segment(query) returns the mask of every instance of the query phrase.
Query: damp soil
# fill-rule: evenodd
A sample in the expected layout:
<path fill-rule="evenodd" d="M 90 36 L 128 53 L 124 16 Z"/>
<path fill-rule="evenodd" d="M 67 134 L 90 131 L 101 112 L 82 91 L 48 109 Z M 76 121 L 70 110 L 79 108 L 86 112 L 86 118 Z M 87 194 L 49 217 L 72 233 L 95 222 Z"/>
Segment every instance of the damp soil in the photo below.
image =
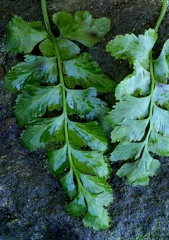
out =
<path fill-rule="evenodd" d="M 161 162 L 161 174 L 151 179 L 149 186 L 145 187 L 135 187 L 127 186 L 124 180 L 117 178 L 116 173 L 119 164 L 112 164 L 113 171 L 109 182 L 114 190 L 114 200 L 110 208 L 111 226 L 108 230 L 96 231 L 84 227 L 80 218 L 73 217 L 68 214 L 65 207 L 69 200 L 62 189 L 57 179 L 53 177 L 49 171 L 45 151 L 30 152 L 23 147 L 21 143 L 20 137 L 22 130 L 18 125 L 13 114 L 12 108 L 15 102 L 16 96 L 4 90 L 4 77 L 9 68 L 18 61 L 17 57 L 6 52 L 6 26 L 8 22 L 14 15 L 18 15 L 29 21 L 38 20 L 42 20 L 40 1 L 20 0 L 11 1 L 7 0 L 0 0 L 0 240 L 53 240 L 150 240 L 165 240 L 169 239 L 169 158 L 158 158 Z M 63 10 L 74 13 L 77 10 L 88 10 L 96 17 L 105 16 L 111 19 L 111 29 L 102 42 L 97 44 L 89 50 L 93 58 L 99 62 L 105 73 L 118 82 L 120 82 L 131 70 L 127 62 L 123 61 L 116 61 L 105 52 L 105 47 L 108 42 L 118 34 L 132 33 L 141 34 L 148 28 L 153 27 L 158 17 L 162 1 L 154 0 L 76 0 L 52 0 L 48 2 L 48 7 L 50 14 Z M 162 25 L 159 30 L 159 39 L 156 45 L 156 52 L 159 53 L 163 43 L 169 36 L 169 14 L 167 13 Z M 113 96 L 107 95 L 107 100 L 111 103 Z"/>

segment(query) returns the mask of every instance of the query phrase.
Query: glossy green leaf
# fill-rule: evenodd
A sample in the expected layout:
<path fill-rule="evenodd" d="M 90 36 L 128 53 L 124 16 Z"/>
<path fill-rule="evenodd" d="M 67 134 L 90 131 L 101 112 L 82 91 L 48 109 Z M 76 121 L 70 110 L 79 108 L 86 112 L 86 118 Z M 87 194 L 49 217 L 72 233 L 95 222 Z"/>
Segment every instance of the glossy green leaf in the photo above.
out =
<path fill-rule="evenodd" d="M 127 184 L 132 184 L 133 186 L 140 185 L 144 186 L 148 184 L 150 175 L 151 177 L 156 175 L 159 173 L 160 163 L 158 160 L 152 158 L 149 153 L 145 150 L 144 151 L 141 158 L 138 160 L 134 162 L 124 164 L 117 172 L 117 175 L 120 177 L 126 177 L 127 179 Z"/>
<path fill-rule="evenodd" d="M 41 52 L 43 55 L 44 56 L 48 57 L 52 57 L 55 56 L 55 52 L 54 45 L 50 39 L 46 39 L 40 43 L 39 48 Z"/>
<path fill-rule="evenodd" d="M 41 21 L 31 21 L 33 22 L 29 22 L 28 25 L 32 27 L 34 29 L 38 31 L 44 33 L 42 32 L 46 32 L 46 34 L 47 34 L 46 30 L 45 30 L 43 25 Z"/>
<path fill-rule="evenodd" d="M 92 194 L 86 193 L 85 197 L 88 207 L 88 211 L 83 220 L 84 225 L 87 227 L 92 227 L 95 229 L 93 230 L 105 229 L 109 227 L 110 225 L 111 220 L 108 214 L 108 210 L 104 207 L 107 206 L 108 206 L 113 199 L 112 198 L 112 194 L 107 191 L 105 191 L 98 194 Z"/>
<path fill-rule="evenodd" d="M 85 188 L 90 193 L 98 194 L 99 193 L 106 192 L 110 194 L 111 195 L 112 195 L 112 191 L 110 187 L 104 178 L 94 176 L 85 174 L 83 174 L 81 172 L 80 176 L 81 182 L 82 180 L 83 185 Z"/>
<path fill-rule="evenodd" d="M 169 113 L 168 111 L 161 108 L 155 105 L 154 104 L 153 120 L 154 129 L 162 135 L 167 136 L 169 137 Z"/>
<path fill-rule="evenodd" d="M 31 52 L 36 45 L 43 40 L 47 38 L 47 32 L 44 30 L 39 31 L 35 29 L 29 24 L 22 19 L 21 17 L 15 16 L 11 19 L 13 20 L 9 22 L 7 27 L 8 31 L 7 48 L 7 50 L 12 52 L 14 53 L 18 53 L 18 52 L 22 53 L 22 52 L 26 54 Z"/>
<path fill-rule="evenodd" d="M 120 126 L 115 127 L 111 134 L 112 143 L 113 142 L 126 142 L 138 141 L 142 140 L 145 134 L 146 128 L 149 122 L 149 119 L 136 120 L 128 119 L 124 119 Z"/>
<path fill-rule="evenodd" d="M 168 111 L 169 109 L 169 84 L 165 84 L 157 82 L 156 83 L 154 93 L 154 100 L 156 103 L 158 105 L 167 109 Z"/>
<path fill-rule="evenodd" d="M 97 119 L 95 118 L 101 119 L 105 116 L 107 115 L 109 108 L 106 107 L 107 104 L 103 101 L 97 98 L 97 93 L 95 88 L 87 88 L 89 89 L 79 90 L 68 89 L 66 90 L 67 94 L 67 105 L 68 113 L 71 115 L 77 114 L 82 118 L 86 118 L 92 120 Z"/>
<path fill-rule="evenodd" d="M 109 123 L 114 127 L 117 125 L 118 125 L 123 122 L 124 119 L 129 119 L 133 120 L 146 118 L 148 115 L 149 110 L 150 96 L 140 98 L 134 97 L 130 95 L 125 95 L 119 103 L 118 101 L 114 107 L 114 108 L 106 118 Z"/>
<path fill-rule="evenodd" d="M 38 86 L 30 86 L 30 85 L 25 88 L 26 91 L 24 93 L 20 94 L 17 100 L 17 104 L 16 104 L 14 113 L 20 125 L 22 126 L 37 118 L 37 117 L 41 117 L 45 113 L 48 108 L 49 111 L 56 110 L 61 110 L 62 105 L 61 90 L 60 86 L 44 86 L 46 87 Z"/>
<path fill-rule="evenodd" d="M 150 73 L 142 67 L 140 63 L 138 62 L 137 62 L 134 67 L 134 71 L 133 74 L 127 76 L 124 80 L 119 83 L 116 89 L 116 98 L 117 100 L 121 100 L 125 95 L 130 95 L 130 94 L 138 96 L 138 95 L 145 96 L 149 94 L 150 92 Z"/>
<path fill-rule="evenodd" d="M 155 131 L 153 127 L 150 137 L 149 142 L 149 151 L 150 151 L 157 154 L 157 155 L 164 156 L 169 156 L 169 136 L 163 136 Z"/>
<path fill-rule="evenodd" d="M 15 91 L 20 90 L 22 89 L 24 85 L 28 84 L 39 85 L 39 84 L 44 82 L 49 83 L 56 83 L 58 80 L 58 74 L 57 69 L 56 58 L 54 57 L 50 58 L 46 57 L 31 55 L 25 55 L 25 61 L 19 63 L 11 69 L 8 73 L 5 78 L 5 86 L 8 91 Z"/>
<path fill-rule="evenodd" d="M 160 55 L 159 56 L 155 61 L 154 59 L 154 73 L 156 80 L 163 83 L 167 83 L 169 76 L 169 40 L 167 40 L 164 45 Z"/>
<path fill-rule="evenodd" d="M 70 169 L 68 173 L 63 177 L 60 180 L 61 183 L 66 193 L 71 200 L 76 194 L 77 190 L 74 180 L 74 175 L 72 170 Z"/>
<path fill-rule="evenodd" d="M 104 152 L 107 150 L 107 140 L 105 135 L 102 129 L 96 122 L 80 123 L 76 122 L 68 121 L 68 129 L 71 143 L 76 146 L 81 146 L 79 147 L 88 146 L 93 150 Z"/>
<path fill-rule="evenodd" d="M 76 168 L 79 171 L 83 173 L 95 175 L 97 175 L 101 177 L 105 177 L 105 178 L 109 177 L 110 173 L 110 169 L 107 158 L 105 157 L 100 153 L 96 151 L 82 151 L 74 149 L 71 150 L 74 164 Z"/>
<path fill-rule="evenodd" d="M 108 18 L 104 17 L 93 19 L 91 14 L 87 11 L 77 11 L 74 15 L 74 17 L 72 14 L 62 11 L 53 15 L 53 21 L 58 27 L 59 28 L 61 37 L 77 41 L 83 44 L 88 47 L 92 47 L 95 43 L 99 42 L 104 35 L 109 31 L 110 25 L 110 21 Z"/>
<path fill-rule="evenodd" d="M 150 29 L 146 31 L 144 35 L 139 35 L 138 37 L 133 34 L 119 35 L 114 38 L 116 39 L 111 40 L 108 44 L 106 50 L 107 52 L 111 52 L 112 56 L 113 56 L 118 59 L 127 59 L 131 65 L 135 62 L 139 62 L 147 71 L 149 68 L 149 54 L 157 39 L 157 34 L 154 29 Z"/>
<path fill-rule="evenodd" d="M 112 195 L 112 191 L 110 187 L 104 179 L 84 174 L 80 174 L 80 178 L 82 182 L 83 186 L 84 187 L 81 186 L 77 195 L 73 201 L 67 206 L 68 211 L 73 215 L 78 216 L 85 213 L 85 218 L 84 216 L 83 222 L 86 227 L 92 227 L 96 230 L 108 228 L 110 224 L 110 218 L 108 215 L 108 210 L 104 207 L 108 207 L 110 203 L 111 203 L 113 199 Z"/>
<path fill-rule="evenodd" d="M 123 144 L 121 143 L 115 148 L 111 155 L 110 160 L 113 161 L 120 161 L 118 160 L 122 161 L 134 158 L 135 159 L 139 158 L 144 147 L 144 142 L 139 142 L 137 143 L 133 142 L 131 143 Z"/>
<path fill-rule="evenodd" d="M 49 141 L 62 142 L 64 139 L 63 122 L 64 124 L 64 115 L 61 115 L 61 116 L 53 118 L 46 119 L 44 118 L 38 119 L 30 124 L 27 128 L 28 129 L 24 131 L 22 135 L 22 140 L 25 146 L 31 151 L 33 151 L 37 149 L 45 146 Z"/>
<path fill-rule="evenodd" d="M 85 200 L 85 196 L 82 191 L 79 191 L 75 198 L 74 198 L 72 202 L 70 202 L 67 206 L 67 210 L 71 215 L 75 216 L 79 216 L 83 214 L 87 211 L 87 206 Z"/>
<path fill-rule="evenodd" d="M 154 30 L 150 29 L 143 34 L 137 37 L 133 34 L 122 36 L 123 35 L 118 36 L 107 45 L 107 50 L 116 58 L 128 60 L 130 64 L 132 64 L 134 68 L 133 74 L 128 75 L 125 79 L 120 82 L 116 89 L 115 93 L 116 99 L 120 101 L 115 106 L 106 119 L 109 124 L 114 128 L 111 134 L 111 138 L 113 143 L 120 142 L 115 148 L 111 155 L 110 160 L 115 161 L 127 161 L 131 160 L 132 162 L 123 164 L 116 174 L 120 177 L 127 177 L 127 184 L 140 185 L 147 185 L 149 181 L 149 177 L 156 175 L 159 171 L 160 164 L 158 160 L 154 159 L 150 156 L 150 152 L 163 156 L 169 156 L 169 96 L 169 85 L 167 83 L 169 72 L 168 66 L 169 62 L 168 54 L 169 41 L 166 42 L 159 57 L 154 61 L 152 57 L 152 49 L 157 39 L 157 35 Z"/>
<path fill-rule="evenodd" d="M 48 160 L 50 169 L 53 175 L 55 176 L 61 173 L 66 170 L 66 169 L 69 165 L 67 159 L 67 147 L 65 144 L 65 146 L 57 150 L 52 151 L 48 151 L 47 157 L 48 155 Z"/>
<path fill-rule="evenodd" d="M 64 61 L 64 72 L 67 76 L 65 78 L 66 85 L 70 88 L 74 88 L 77 84 L 85 88 L 91 87 L 91 86 L 96 88 L 99 92 L 110 92 L 114 91 L 116 84 L 113 80 L 109 79 L 103 72 L 103 71 L 97 62 L 92 60 L 90 54 L 86 53 L 82 54 L 76 58 L 66 61 Z"/>
<path fill-rule="evenodd" d="M 65 60 L 71 59 L 76 57 L 79 53 L 80 55 L 80 49 L 78 45 L 71 41 L 65 38 L 59 37 L 57 40 L 57 42 L 60 54 L 62 59 Z"/>
<path fill-rule="evenodd" d="M 104 118 L 109 110 L 105 102 L 97 97 L 97 91 L 105 93 L 114 91 L 116 84 L 104 74 L 98 63 L 92 60 L 90 55 L 86 53 L 80 54 L 81 43 L 89 48 L 102 39 L 109 29 L 110 25 L 110 20 L 106 18 L 93 19 L 90 13 L 80 11 L 72 15 L 62 11 L 53 15 L 53 20 L 59 30 L 56 36 L 53 34 L 45 12 L 44 19 L 47 30 L 44 30 L 43 24 L 39 21 L 28 23 L 18 17 L 14 17 L 8 26 L 9 35 L 8 40 L 8 49 L 16 53 L 30 53 L 39 51 L 40 56 L 30 55 L 24 55 L 24 61 L 17 64 L 10 70 L 5 79 L 5 88 L 10 91 L 19 91 L 21 92 L 16 101 L 15 112 L 16 117 L 20 125 L 26 128 L 23 132 L 22 136 L 22 140 L 25 146 L 31 151 L 36 150 L 43 147 L 47 149 L 48 163 L 53 176 L 59 176 L 64 190 L 71 201 L 67 206 L 67 210 L 74 216 L 84 215 L 83 223 L 87 227 L 92 227 L 97 230 L 109 227 L 110 220 L 107 208 L 113 199 L 112 194 L 112 190 L 106 181 L 109 177 L 111 172 L 108 160 L 103 154 L 107 150 L 108 142 L 106 135 L 104 131 L 110 129 L 107 126 Z M 41 8 L 45 11 L 45 4 Z"/>

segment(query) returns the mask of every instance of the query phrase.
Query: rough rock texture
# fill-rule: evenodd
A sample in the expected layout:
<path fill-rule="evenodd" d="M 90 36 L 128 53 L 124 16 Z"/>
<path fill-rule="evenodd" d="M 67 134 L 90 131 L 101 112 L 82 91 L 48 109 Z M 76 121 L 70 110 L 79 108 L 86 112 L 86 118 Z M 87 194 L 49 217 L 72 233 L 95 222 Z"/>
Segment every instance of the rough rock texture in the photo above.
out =
<path fill-rule="evenodd" d="M 136 187 L 126 186 L 123 179 L 118 179 L 115 174 L 118 164 L 112 164 L 113 172 L 109 181 L 114 191 L 114 201 L 110 208 L 110 215 L 112 220 L 112 224 L 111 228 L 103 231 L 96 232 L 91 229 L 84 228 L 80 218 L 75 218 L 69 215 L 65 209 L 65 204 L 69 201 L 56 178 L 54 179 L 48 169 L 46 157 L 44 151 L 38 151 L 31 153 L 24 148 L 21 144 L 20 139 L 21 130 L 17 124 L 13 115 L 12 110 L 15 100 L 15 95 L 5 91 L 3 87 L 3 81 L 4 75 L 9 68 L 17 61 L 16 57 L 6 53 L 5 47 L 6 35 L 6 25 L 13 15 L 19 15 L 29 21 L 42 19 L 41 9 L 39 1 L 21 0 L 16 1 L 0 0 L 1 5 L 0 10 L 0 35 L 1 39 L 0 44 L 0 240 L 53 240 L 137 240 L 169 240 L 169 158 L 159 158 L 162 164 L 161 173 L 159 176 L 152 178 L 148 187 Z M 143 33 L 146 28 L 153 27 L 157 19 L 162 1 L 144 0 L 70 0 L 53 0 L 48 3 L 50 14 L 62 9 L 73 13 L 76 10 L 89 10 L 95 17 L 106 16 L 111 19 L 111 31 L 108 33 L 103 42 L 98 44 L 89 51 L 92 55 L 102 66 L 105 72 L 119 82 L 131 71 L 127 63 L 119 61 L 114 61 L 105 51 L 105 47 L 108 41 L 118 34 L 133 33 L 138 34 Z M 169 15 L 166 15 L 164 22 L 159 31 L 159 40 L 156 47 L 158 53 L 163 43 L 167 39 L 169 30 Z"/>

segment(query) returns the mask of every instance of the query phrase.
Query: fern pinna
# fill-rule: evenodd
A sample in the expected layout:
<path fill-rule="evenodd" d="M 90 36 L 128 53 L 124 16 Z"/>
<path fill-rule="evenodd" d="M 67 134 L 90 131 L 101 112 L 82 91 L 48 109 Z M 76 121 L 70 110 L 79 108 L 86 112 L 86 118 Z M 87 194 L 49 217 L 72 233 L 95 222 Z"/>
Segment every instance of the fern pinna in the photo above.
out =
<path fill-rule="evenodd" d="M 16 101 L 14 113 L 20 125 L 26 127 L 22 135 L 22 140 L 24 144 L 29 150 L 33 151 L 46 146 L 50 169 L 54 176 L 59 175 L 61 183 L 67 195 L 72 201 L 67 205 L 67 209 L 72 215 L 77 216 L 84 215 L 83 222 L 85 226 L 97 229 L 103 229 L 108 227 L 110 220 L 107 209 L 112 199 L 112 190 L 106 181 L 110 174 L 110 169 L 107 158 L 103 155 L 106 151 L 108 145 L 106 136 L 101 125 L 104 121 L 104 116 L 108 113 L 108 109 L 105 102 L 97 98 L 97 91 L 102 93 L 114 91 L 115 83 L 106 76 L 97 62 L 93 61 L 90 55 L 86 53 L 80 54 L 80 49 L 77 42 L 87 47 L 91 47 L 103 37 L 109 29 L 110 21 L 105 17 L 93 19 L 90 13 L 79 11 L 72 15 L 63 11 L 55 14 L 52 17 L 54 24 L 59 28 L 59 36 L 55 37 L 52 32 L 47 15 L 46 2 L 42 0 L 42 6 L 46 27 L 46 31 L 40 21 L 28 23 L 24 21 L 21 17 L 14 16 L 12 20 L 8 25 L 8 35 L 7 50 L 16 53 L 25 53 L 24 61 L 17 64 L 13 67 L 6 76 L 5 85 L 7 90 L 20 93 Z M 37 56 L 33 55 L 34 48 L 39 49 L 41 53 Z"/>

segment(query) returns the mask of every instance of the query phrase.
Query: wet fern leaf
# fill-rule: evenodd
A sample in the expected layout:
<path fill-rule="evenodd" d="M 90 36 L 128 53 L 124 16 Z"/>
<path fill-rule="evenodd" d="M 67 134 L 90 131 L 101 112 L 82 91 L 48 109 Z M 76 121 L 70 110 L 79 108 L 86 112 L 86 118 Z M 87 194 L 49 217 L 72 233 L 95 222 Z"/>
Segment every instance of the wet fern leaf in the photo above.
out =
<path fill-rule="evenodd" d="M 11 68 L 5 79 L 5 85 L 7 90 L 19 93 L 14 110 L 15 115 L 20 125 L 25 128 L 22 134 L 22 142 L 31 152 L 40 148 L 46 148 L 50 170 L 54 176 L 58 176 L 63 187 L 67 195 L 72 201 L 67 206 L 67 210 L 74 216 L 84 215 L 83 223 L 87 227 L 92 227 L 97 230 L 109 227 L 110 219 L 107 208 L 112 201 L 112 191 L 106 180 L 110 177 L 110 167 L 107 158 L 103 154 L 107 151 L 108 145 L 107 138 L 101 125 L 104 121 L 104 118 L 109 110 L 106 103 L 97 97 L 97 91 L 104 93 L 114 91 L 115 82 L 107 77 L 103 72 L 98 63 L 91 59 L 90 55 L 86 53 L 80 54 L 80 47 L 76 44 L 79 42 L 90 48 L 103 37 L 109 29 L 110 21 L 106 18 L 93 19 L 89 12 L 77 12 L 74 16 L 64 12 L 54 14 L 53 19 L 60 31 L 60 36 L 56 38 L 48 34 L 40 22 L 27 23 L 16 15 L 8 25 L 8 50 L 17 53 L 25 53 L 24 61 L 18 63 Z M 31 53 L 35 47 L 39 49 L 39 56 L 36 56 Z"/>
<path fill-rule="evenodd" d="M 133 67 L 133 73 L 128 76 L 119 83 L 115 91 L 117 102 L 109 114 L 106 118 L 108 123 L 112 126 L 113 130 L 111 134 L 112 143 L 118 143 L 111 155 L 110 160 L 113 161 L 122 161 L 122 166 L 117 172 L 118 177 L 125 177 L 128 184 L 139 185 L 147 185 L 150 177 L 157 175 L 160 171 L 160 161 L 154 158 L 155 154 L 161 156 L 169 156 L 169 96 L 169 86 L 167 81 L 169 74 L 169 61 L 168 57 L 169 51 L 169 39 L 164 45 L 160 55 L 157 59 L 152 59 L 152 49 L 157 39 L 157 33 L 152 29 L 148 29 L 144 35 L 135 36 L 134 34 L 129 35 L 129 34 L 117 36 L 114 40 L 110 41 L 107 46 L 107 52 L 110 52 L 116 59 L 126 59 Z"/>

